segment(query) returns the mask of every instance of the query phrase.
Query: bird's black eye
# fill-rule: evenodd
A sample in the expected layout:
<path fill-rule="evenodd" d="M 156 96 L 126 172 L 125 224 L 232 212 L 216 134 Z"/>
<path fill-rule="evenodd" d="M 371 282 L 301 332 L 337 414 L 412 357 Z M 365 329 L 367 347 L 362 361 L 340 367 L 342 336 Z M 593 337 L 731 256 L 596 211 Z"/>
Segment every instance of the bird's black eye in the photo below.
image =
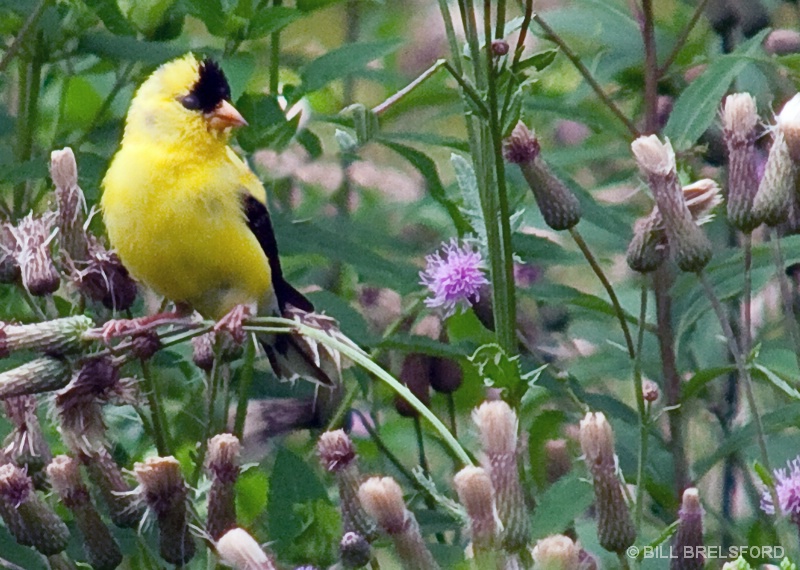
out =
<path fill-rule="evenodd" d="M 188 110 L 197 110 L 201 108 L 200 102 L 197 96 L 193 94 L 189 94 L 179 99 L 180 103 Z"/>

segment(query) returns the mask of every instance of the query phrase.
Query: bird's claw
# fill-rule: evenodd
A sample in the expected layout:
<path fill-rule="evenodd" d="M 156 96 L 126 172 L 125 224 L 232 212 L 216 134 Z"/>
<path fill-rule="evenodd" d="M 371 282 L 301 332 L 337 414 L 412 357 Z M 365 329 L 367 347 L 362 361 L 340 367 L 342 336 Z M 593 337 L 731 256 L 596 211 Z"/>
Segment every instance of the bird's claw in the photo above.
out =
<path fill-rule="evenodd" d="M 246 334 L 244 330 L 244 321 L 253 314 L 253 310 L 248 305 L 237 305 L 218 321 L 215 325 L 213 329 L 215 333 L 226 332 L 230 335 L 237 344 L 242 344 L 246 338 Z"/>

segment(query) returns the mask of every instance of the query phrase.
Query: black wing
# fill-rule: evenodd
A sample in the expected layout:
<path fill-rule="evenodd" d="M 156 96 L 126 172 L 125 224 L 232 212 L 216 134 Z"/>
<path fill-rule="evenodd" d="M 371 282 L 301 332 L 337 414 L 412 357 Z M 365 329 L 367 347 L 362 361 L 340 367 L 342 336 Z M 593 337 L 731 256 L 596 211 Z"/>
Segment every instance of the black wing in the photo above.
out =
<path fill-rule="evenodd" d="M 268 260 L 272 275 L 273 286 L 279 307 L 282 314 L 287 304 L 308 312 L 314 312 L 314 306 L 307 298 L 288 283 L 284 278 L 279 257 L 277 244 L 269 213 L 265 205 L 251 195 L 245 194 L 243 198 L 243 207 L 248 226 L 257 239 Z"/>

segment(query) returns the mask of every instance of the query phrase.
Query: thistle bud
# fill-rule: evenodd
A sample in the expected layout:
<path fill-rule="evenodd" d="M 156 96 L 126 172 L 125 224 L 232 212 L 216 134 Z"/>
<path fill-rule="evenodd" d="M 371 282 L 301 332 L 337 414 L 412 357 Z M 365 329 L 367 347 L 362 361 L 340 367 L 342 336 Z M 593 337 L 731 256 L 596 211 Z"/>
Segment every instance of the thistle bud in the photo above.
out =
<path fill-rule="evenodd" d="M 587 413 L 580 425 L 580 441 L 584 456 L 593 478 L 598 522 L 598 537 L 601 546 L 607 550 L 621 554 L 634 543 L 636 536 L 629 509 L 623 497 L 620 482 L 617 476 L 613 431 L 602 413 Z"/>
<path fill-rule="evenodd" d="M 753 203 L 754 215 L 764 220 L 767 225 L 774 227 L 787 220 L 795 199 L 795 187 L 797 176 L 797 158 L 800 153 L 800 95 L 795 95 L 783 108 L 777 119 L 777 124 L 774 130 L 774 140 L 768 157 L 763 176 Z"/>
<path fill-rule="evenodd" d="M 538 541 L 532 552 L 536 570 L 579 570 L 579 550 L 571 538 L 563 535 L 552 535 Z"/>
<path fill-rule="evenodd" d="M 77 166 L 74 154 L 70 147 L 51 152 L 50 173 L 56 187 L 55 194 L 58 208 L 56 222 L 59 229 L 58 237 L 61 253 L 74 262 L 86 260 L 88 256 L 88 245 L 86 233 L 84 229 L 86 205 L 84 194 L 78 184 Z"/>
<path fill-rule="evenodd" d="M 572 460 L 567 447 L 567 441 L 564 439 L 548 440 L 545 444 L 545 464 L 547 481 L 552 484 L 567 474 L 572 469 Z"/>
<path fill-rule="evenodd" d="M 54 218 L 53 214 L 49 213 L 39 217 L 34 217 L 32 213 L 20 221 L 12 230 L 18 245 L 17 256 L 17 262 L 20 268 L 23 285 L 30 294 L 36 296 L 44 296 L 54 292 L 60 287 L 60 277 L 53 263 L 50 250 L 50 244 L 54 236 L 52 229 Z"/>
<path fill-rule="evenodd" d="M 490 475 L 495 494 L 495 499 L 500 520 L 504 526 L 501 538 L 503 547 L 511 552 L 520 552 L 525 549 L 530 537 L 528 509 L 520 480 L 517 461 L 518 423 L 517 415 L 505 401 L 486 401 L 473 411 L 473 420 L 479 429 L 482 450 L 484 455 L 483 465 Z"/>
<path fill-rule="evenodd" d="M 653 403 L 657 401 L 660 396 L 660 390 L 658 384 L 651 380 L 647 379 L 643 381 L 642 392 L 643 390 L 643 398 L 646 402 Z"/>
<path fill-rule="evenodd" d="M 757 158 L 755 144 L 757 137 L 758 118 L 755 99 L 748 93 L 738 93 L 727 96 L 721 111 L 725 141 L 728 149 L 729 159 L 727 209 L 729 220 L 733 226 L 744 232 L 750 232 L 761 224 L 762 220 L 754 215 L 753 202 L 758 189 Z"/>
<path fill-rule="evenodd" d="M 58 355 L 78 351 L 87 345 L 82 336 L 95 325 L 90 318 L 83 315 L 77 315 L 70 317 L 60 318 L 47 321 L 21 325 L 9 324 L 3 324 L 0 330 L 0 357 L 4 357 L 16 351 L 30 350 L 50 355 Z"/>
<path fill-rule="evenodd" d="M 449 358 L 439 357 L 433 357 L 431 365 L 430 385 L 435 391 L 446 394 L 450 394 L 456 391 L 460 387 L 463 382 L 463 372 L 460 364 L 455 360 Z"/>
<path fill-rule="evenodd" d="M 432 362 L 432 357 L 419 353 L 410 353 L 404 358 L 399 378 L 404 385 L 426 406 L 430 406 L 430 378 Z M 395 407 L 398 413 L 405 417 L 417 417 L 419 413 L 411 404 L 400 395 L 395 395 Z"/>
<path fill-rule="evenodd" d="M 81 478 L 78 462 L 64 455 L 55 457 L 48 467 L 47 472 L 54 489 L 58 494 L 66 507 L 73 512 L 76 524 L 84 538 L 84 546 L 88 562 L 96 570 L 114 570 L 122 563 L 122 554 L 116 541 L 95 508 L 88 489 L 84 484 Z"/>
<path fill-rule="evenodd" d="M 193 354 L 192 358 L 194 363 L 202 370 L 209 372 L 212 370 L 215 356 L 214 346 L 216 339 L 216 334 L 212 331 L 192 338 L 191 342 L 193 350 Z"/>
<path fill-rule="evenodd" d="M 11 223 L 5 222 L 0 222 L 0 283 L 13 283 L 20 277 L 20 269 L 17 262 L 18 250 L 18 246 Z"/>
<path fill-rule="evenodd" d="M 23 396 L 8 398 L 3 401 L 7 417 L 15 427 L 4 441 L 2 452 L 17 465 L 25 468 L 27 473 L 35 479 L 52 457 L 50 449 L 44 437 L 39 420 L 36 414 L 37 402 L 35 396 Z M 34 480 L 38 488 L 40 481 Z"/>
<path fill-rule="evenodd" d="M 71 277 L 76 284 L 80 292 L 90 299 L 102 303 L 106 308 L 116 311 L 123 311 L 133 306 L 137 293 L 137 286 L 115 252 L 107 250 L 97 239 L 90 237 L 87 257 L 79 262 L 74 262 Z"/>
<path fill-rule="evenodd" d="M 508 42 L 502 39 L 496 39 L 491 42 L 491 51 L 494 56 L 499 57 L 506 55 L 509 51 L 509 46 Z"/>
<path fill-rule="evenodd" d="M 550 169 L 541 157 L 539 151 L 539 144 L 534 134 L 520 121 L 514 129 L 510 137 L 505 142 L 505 157 L 508 162 L 518 164 L 522 173 L 533 193 L 538 206 L 547 225 L 555 230 L 563 230 L 571 228 L 578 223 L 581 217 L 581 208 L 580 203 L 576 197 Z"/>
<path fill-rule="evenodd" d="M 365 566 L 371 561 L 371 549 L 370 544 L 363 536 L 356 532 L 346 532 L 343 536 L 340 542 L 340 555 L 341 563 L 344 568 L 351 569 L 360 568 Z"/>
<path fill-rule="evenodd" d="M 125 478 L 120 467 L 115 461 L 108 450 L 104 447 L 81 455 L 80 458 L 85 467 L 90 480 L 99 491 L 108 509 L 112 522 L 120 528 L 132 528 L 138 525 L 143 515 L 143 509 L 131 486 Z"/>
<path fill-rule="evenodd" d="M 678 528 L 673 541 L 673 551 L 677 553 L 677 557 L 672 559 L 670 570 L 702 570 L 705 560 L 700 551 L 703 544 L 703 517 L 704 511 L 700 503 L 698 491 L 695 487 L 684 490 L 679 516 Z"/>
<path fill-rule="evenodd" d="M 207 531 L 212 538 L 217 540 L 226 532 L 236 526 L 235 485 L 240 471 L 239 462 L 241 447 L 238 438 L 231 434 L 219 434 L 209 440 L 206 468 L 212 481 L 208 497 Z"/>
<path fill-rule="evenodd" d="M 494 492 L 489 474 L 482 467 L 466 466 L 454 476 L 454 483 L 460 502 L 465 508 L 470 520 L 470 533 L 472 540 L 472 548 L 476 558 L 483 552 L 490 550 L 494 547 L 497 530 L 496 520 L 497 514 L 494 499 Z"/>
<path fill-rule="evenodd" d="M 36 494 L 30 477 L 20 468 L 11 464 L 0 465 L 0 514 L 9 530 L 16 540 L 22 544 L 31 546 L 44 555 L 57 554 L 65 549 L 69 539 L 69 531 L 65 524 L 47 504 Z M 9 517 L 9 512 L 15 513 Z"/>
<path fill-rule="evenodd" d="M 189 561 L 195 554 L 195 544 L 189 531 L 187 506 L 188 490 L 180 470 L 180 464 L 173 456 L 148 458 L 145 462 L 134 464 L 134 473 L 139 484 L 139 494 L 158 520 L 160 552 L 163 559 L 171 564 L 182 565 Z"/>
<path fill-rule="evenodd" d="M 78 570 L 78 568 L 68 555 L 62 552 L 58 554 L 52 555 L 47 557 L 47 563 L 50 570 Z"/>
<path fill-rule="evenodd" d="M 660 212 L 670 248 L 680 268 L 684 271 L 698 272 L 702 270 L 712 257 L 711 243 L 695 223 L 688 208 L 677 175 L 674 152 L 669 141 L 662 144 L 655 135 L 638 137 L 632 144 L 632 149 L 642 171 L 646 175 Z"/>
<path fill-rule="evenodd" d="M 0 399 L 17 396 L 53 391 L 65 386 L 69 380 L 69 366 L 63 359 L 43 356 L 0 374 Z"/>
<path fill-rule="evenodd" d="M 358 493 L 360 501 L 367 513 L 375 519 L 380 527 L 387 533 L 393 542 L 402 566 L 407 570 L 433 570 L 439 568 L 424 542 L 420 533 L 418 524 L 413 514 L 406 509 L 401 488 L 394 479 L 387 477 L 374 477 L 369 479 L 361 485 Z"/>
<path fill-rule="evenodd" d="M 800 32 L 790 29 L 774 29 L 768 35 L 764 41 L 764 49 L 768 54 L 777 55 L 786 55 L 800 52 Z"/>
<path fill-rule="evenodd" d="M 339 491 L 341 512 L 344 532 L 355 532 L 371 543 L 377 537 L 377 531 L 375 522 L 366 512 L 359 499 L 358 494 L 362 479 L 357 462 L 357 456 L 351 440 L 342 429 L 326 432 L 321 435 L 317 445 L 317 453 L 324 468 L 335 475 Z"/>
<path fill-rule="evenodd" d="M 235 570 L 276 570 L 276 566 L 254 538 L 246 531 L 240 528 L 233 528 L 224 534 L 216 544 L 216 549 L 222 561 Z"/>

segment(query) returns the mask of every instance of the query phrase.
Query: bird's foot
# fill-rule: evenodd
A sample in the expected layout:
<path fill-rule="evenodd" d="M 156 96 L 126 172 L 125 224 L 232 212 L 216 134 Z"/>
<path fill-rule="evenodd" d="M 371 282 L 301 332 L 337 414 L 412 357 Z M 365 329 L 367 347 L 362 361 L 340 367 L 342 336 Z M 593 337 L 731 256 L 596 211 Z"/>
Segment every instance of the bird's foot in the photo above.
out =
<path fill-rule="evenodd" d="M 113 339 L 132 336 L 149 331 L 159 326 L 172 323 L 183 320 L 186 316 L 184 312 L 180 310 L 176 310 L 143 317 L 139 317 L 131 319 L 113 319 L 105 323 L 100 330 L 100 337 L 106 345 L 110 344 Z"/>
<path fill-rule="evenodd" d="M 254 314 L 253 308 L 247 305 L 240 304 L 237 305 L 217 322 L 213 329 L 215 333 L 226 332 L 230 335 L 237 344 L 242 344 L 246 338 L 246 334 L 244 330 L 244 321 Z"/>

